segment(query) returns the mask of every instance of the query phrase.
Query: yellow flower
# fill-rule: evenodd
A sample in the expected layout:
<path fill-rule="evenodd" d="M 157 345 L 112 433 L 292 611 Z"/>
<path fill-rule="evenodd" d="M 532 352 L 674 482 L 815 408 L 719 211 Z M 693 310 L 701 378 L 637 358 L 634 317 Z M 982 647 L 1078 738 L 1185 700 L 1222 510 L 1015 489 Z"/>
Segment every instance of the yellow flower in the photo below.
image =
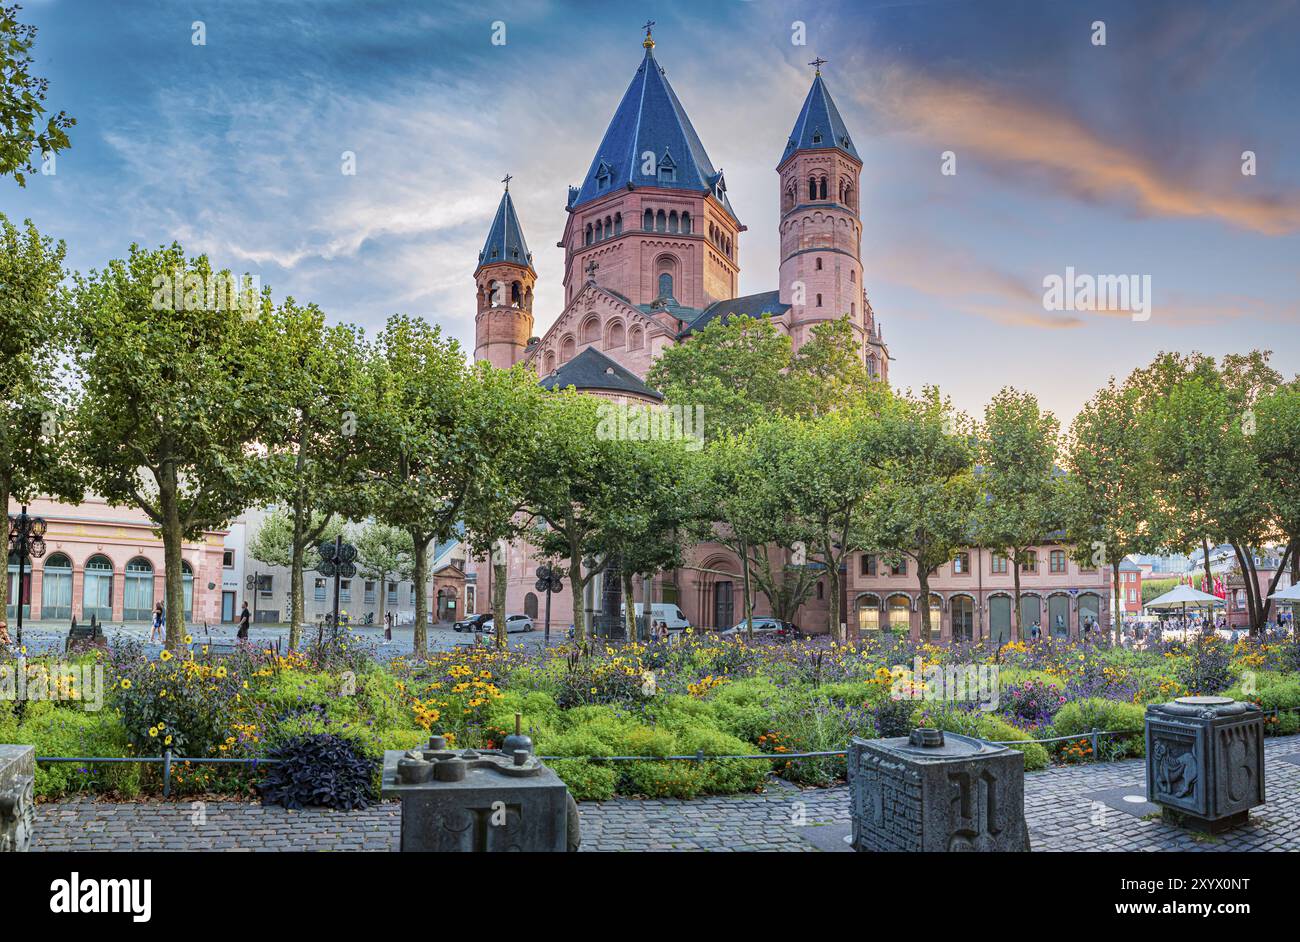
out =
<path fill-rule="evenodd" d="M 128 678 L 124 678 L 120 681 L 120 685 L 122 689 L 127 690 L 131 689 L 132 683 Z"/>
<path fill-rule="evenodd" d="M 188 634 L 184 636 L 184 642 L 187 646 L 193 642 L 192 635 Z"/>
<path fill-rule="evenodd" d="M 158 734 L 158 727 L 151 727 L 149 730 L 149 734 L 151 738 L 156 738 Z"/>
<path fill-rule="evenodd" d="M 164 648 L 160 654 L 160 660 L 164 661 L 168 661 L 172 659 L 172 655 L 169 650 Z"/>

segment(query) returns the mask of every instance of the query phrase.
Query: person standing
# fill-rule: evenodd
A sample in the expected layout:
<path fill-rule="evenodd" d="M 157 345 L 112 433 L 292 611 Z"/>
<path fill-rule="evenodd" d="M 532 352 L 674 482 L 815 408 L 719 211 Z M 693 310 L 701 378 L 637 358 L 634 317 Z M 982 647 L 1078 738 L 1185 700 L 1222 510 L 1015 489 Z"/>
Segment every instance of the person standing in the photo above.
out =
<path fill-rule="evenodd" d="M 251 616 L 246 600 L 242 605 L 238 623 L 237 639 L 247 640 L 249 636 L 249 629 Z"/>
<path fill-rule="evenodd" d="M 393 612 L 390 610 L 385 612 L 385 642 L 391 642 L 392 640 Z"/>
<path fill-rule="evenodd" d="M 151 643 L 164 640 L 163 617 L 163 606 L 161 600 L 154 605 L 153 614 L 152 627 L 150 639 Z"/>

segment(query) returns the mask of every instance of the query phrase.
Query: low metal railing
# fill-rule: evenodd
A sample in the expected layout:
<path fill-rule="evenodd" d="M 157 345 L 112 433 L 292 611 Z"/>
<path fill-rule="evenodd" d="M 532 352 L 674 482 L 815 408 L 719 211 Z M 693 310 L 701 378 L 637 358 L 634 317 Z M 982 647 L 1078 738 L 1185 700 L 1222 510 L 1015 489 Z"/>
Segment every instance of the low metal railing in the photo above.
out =
<path fill-rule="evenodd" d="M 278 764 L 281 760 L 270 758 L 175 757 L 168 751 L 161 756 L 153 757 L 49 757 L 37 756 L 35 760 L 39 764 L 80 763 L 88 765 L 128 763 L 159 764 L 163 766 L 163 798 L 170 797 L 171 771 L 175 764 L 245 765 L 253 767 Z M 835 758 L 847 756 L 847 749 L 793 753 L 728 754 L 706 754 L 702 752 L 686 755 L 652 756 L 581 756 L 539 755 L 542 761 L 632 762 L 637 761 L 688 761 L 751 760 L 782 761 L 797 759 Z M 1116 730 L 1106 731 L 1093 729 L 1086 733 L 1052 737 L 990 742 L 994 745 L 1011 747 L 1085 740 L 1089 741 L 1094 761 L 1100 761 L 1100 740 L 1105 737 L 1129 737 L 1143 734 L 1144 730 Z M 1299 712 L 1300 706 L 1261 711 L 1268 717 L 1277 718 L 1283 712 Z"/>

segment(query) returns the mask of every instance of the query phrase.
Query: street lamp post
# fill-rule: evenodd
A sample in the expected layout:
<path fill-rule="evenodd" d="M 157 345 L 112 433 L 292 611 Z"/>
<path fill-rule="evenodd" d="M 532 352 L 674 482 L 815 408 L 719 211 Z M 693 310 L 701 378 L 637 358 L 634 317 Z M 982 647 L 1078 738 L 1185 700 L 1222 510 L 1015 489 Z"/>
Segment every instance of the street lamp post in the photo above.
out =
<path fill-rule="evenodd" d="M 27 513 L 27 506 L 23 505 L 19 514 L 10 520 L 8 540 L 9 551 L 18 554 L 19 568 L 16 595 L 16 609 L 17 625 L 16 634 L 18 646 L 21 650 L 23 639 L 23 600 L 24 582 L 28 560 L 42 558 L 46 551 L 44 537 L 47 527 L 46 521 L 40 517 L 32 516 Z"/>
<path fill-rule="evenodd" d="M 246 591 L 252 596 L 251 621 L 256 624 L 257 619 L 257 608 L 258 596 L 260 589 L 260 570 L 255 570 L 253 574 L 247 577 L 245 585 Z M 236 620 L 238 620 L 238 612 L 235 612 Z"/>
<path fill-rule="evenodd" d="M 355 561 L 358 555 L 357 547 L 343 542 L 340 534 L 332 544 L 323 544 L 319 549 L 320 562 L 316 570 L 327 578 L 332 576 L 334 580 L 334 597 L 332 627 L 332 638 L 337 639 L 339 628 L 340 578 L 353 578 L 356 573 Z"/>
<path fill-rule="evenodd" d="M 550 635 L 551 599 L 553 593 L 562 591 L 563 587 L 562 579 L 557 568 L 545 563 L 536 570 L 537 580 L 535 584 L 535 589 L 540 592 L 544 592 L 546 597 L 545 606 L 544 639 L 544 646 L 549 646 Z"/>

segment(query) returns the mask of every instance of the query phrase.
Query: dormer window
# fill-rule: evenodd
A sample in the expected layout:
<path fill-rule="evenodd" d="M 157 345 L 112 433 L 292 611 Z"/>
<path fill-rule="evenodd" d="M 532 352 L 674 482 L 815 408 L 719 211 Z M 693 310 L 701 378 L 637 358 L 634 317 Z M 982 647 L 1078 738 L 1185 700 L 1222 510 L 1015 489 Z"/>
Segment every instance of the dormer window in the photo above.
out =
<path fill-rule="evenodd" d="M 610 164 L 602 158 L 596 170 L 595 177 L 599 191 L 608 189 L 612 180 L 612 168 Z"/>
<path fill-rule="evenodd" d="M 661 183 L 670 183 L 675 182 L 675 172 L 676 166 L 667 148 L 657 167 L 657 181 Z"/>
<path fill-rule="evenodd" d="M 815 146 L 821 144 L 823 139 L 819 128 L 813 132 L 812 142 Z"/>

